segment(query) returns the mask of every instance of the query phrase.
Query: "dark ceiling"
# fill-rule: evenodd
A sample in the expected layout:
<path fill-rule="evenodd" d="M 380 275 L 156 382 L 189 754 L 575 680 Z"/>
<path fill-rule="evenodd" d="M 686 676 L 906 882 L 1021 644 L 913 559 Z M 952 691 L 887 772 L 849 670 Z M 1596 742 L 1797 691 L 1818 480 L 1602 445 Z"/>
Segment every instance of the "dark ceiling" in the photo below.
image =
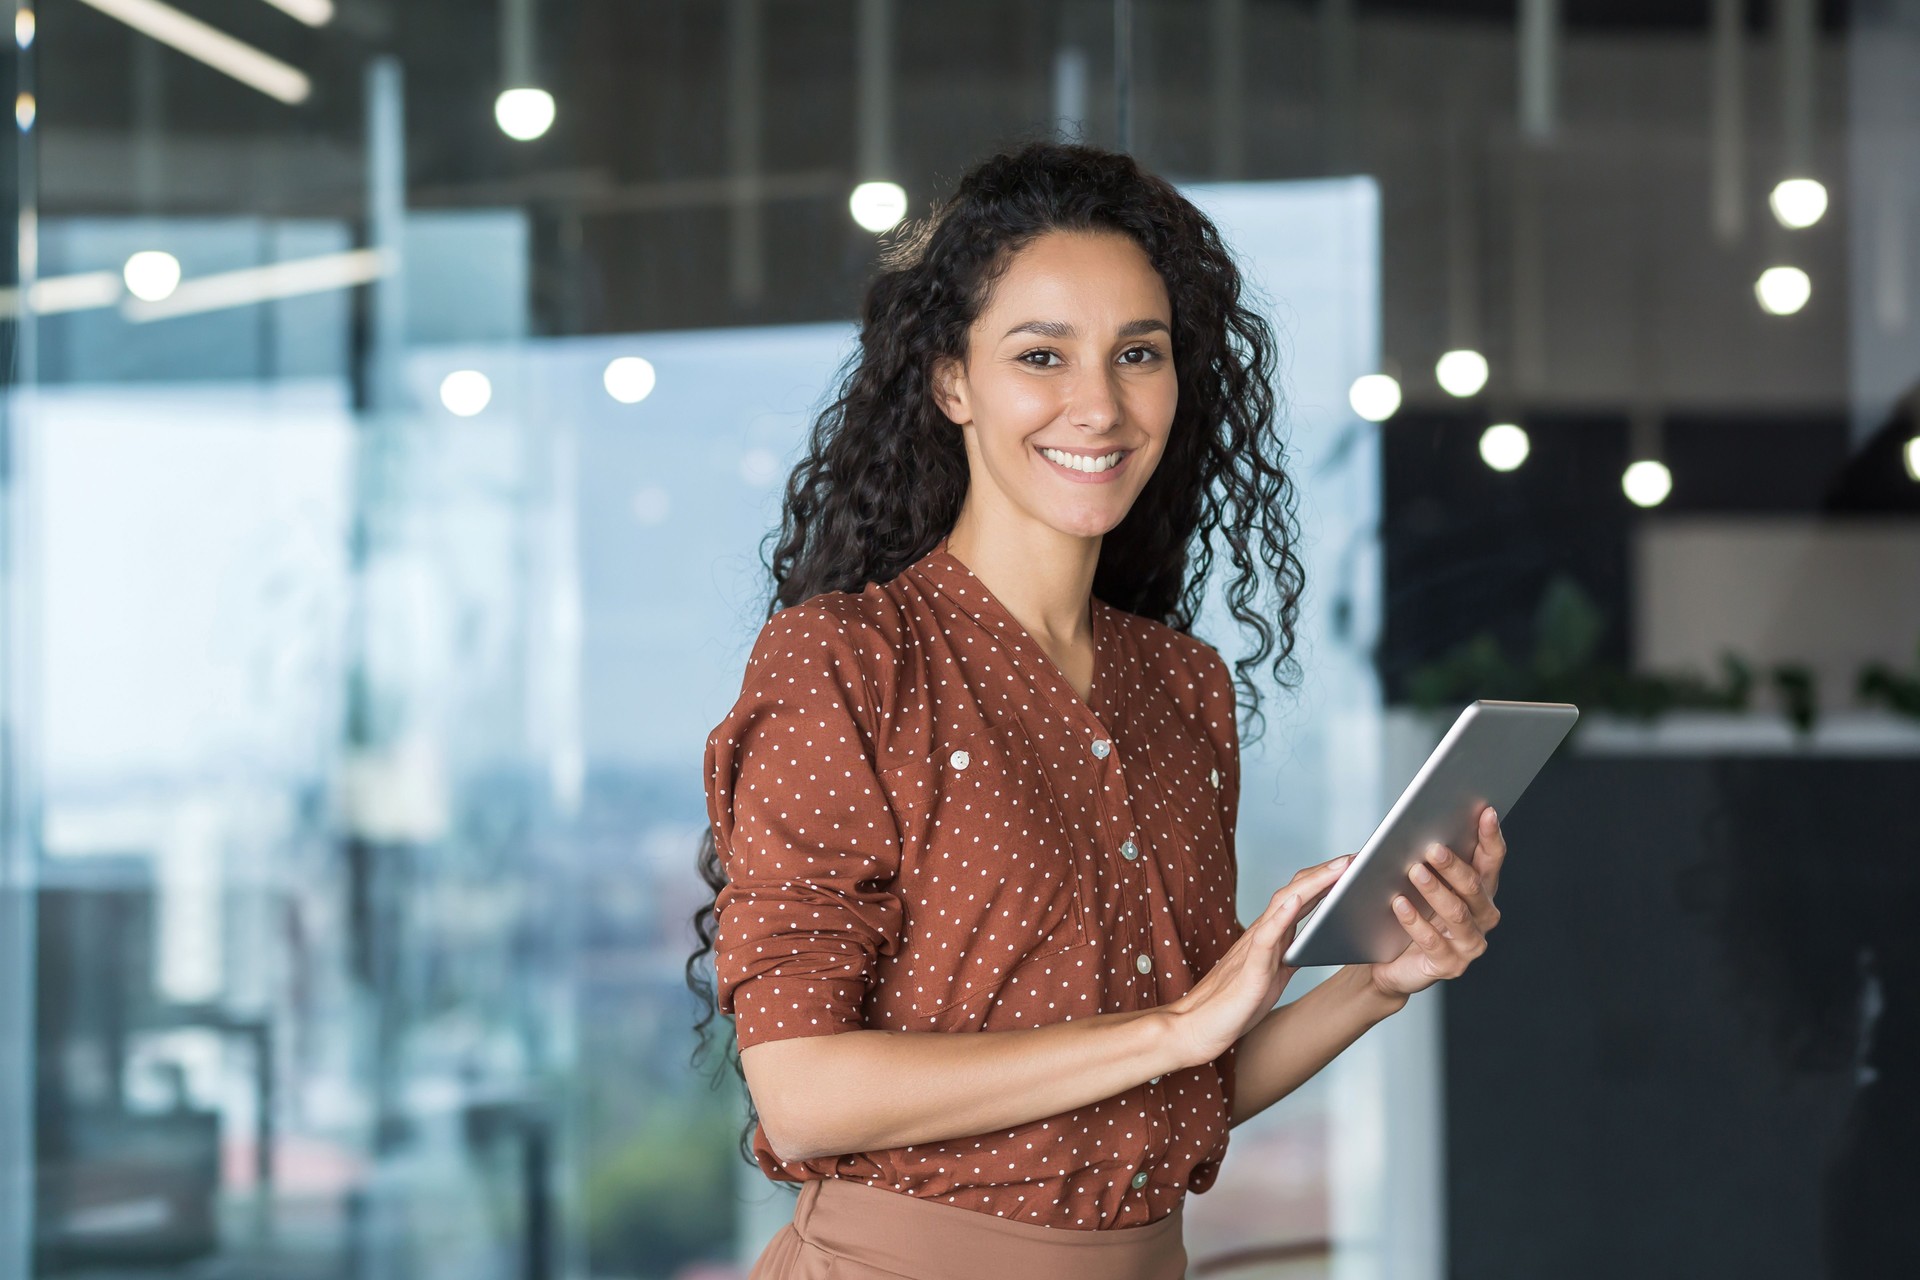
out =
<path fill-rule="evenodd" d="M 1713 0 L 1561 0 L 1562 19 L 1569 28 L 1588 30 L 1700 29 L 1709 25 Z M 1403 16 L 1429 16 L 1437 20 L 1473 20 L 1511 24 L 1520 6 L 1520 0 L 1357 0 L 1362 13 L 1391 13 Z M 1830 32 L 1845 31 L 1851 0 L 1816 0 L 1821 28 Z M 1772 28 L 1778 0 L 1745 0 L 1746 27 L 1755 33 Z"/>

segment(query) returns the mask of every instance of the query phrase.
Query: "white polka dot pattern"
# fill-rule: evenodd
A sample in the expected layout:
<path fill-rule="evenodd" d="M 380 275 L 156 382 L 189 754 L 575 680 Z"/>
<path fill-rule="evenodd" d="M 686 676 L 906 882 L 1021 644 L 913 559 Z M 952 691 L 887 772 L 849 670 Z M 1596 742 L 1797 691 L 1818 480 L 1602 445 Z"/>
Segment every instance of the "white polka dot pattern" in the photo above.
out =
<path fill-rule="evenodd" d="M 865 1028 L 952 1034 L 1027 1027 L 1168 1003 L 1193 987 L 1244 930 L 1236 917 L 1234 841 L 1240 777 L 1231 675 L 1218 653 L 1199 639 L 1094 600 L 1095 678 L 1087 700 L 943 541 L 888 584 L 822 595 L 774 614 L 757 637 L 736 704 L 706 741 L 708 812 L 729 880 L 718 896 L 715 959 L 721 1012 L 733 1018 L 739 1045 Z M 785 1163 L 756 1131 L 754 1154 L 768 1177 L 792 1181 L 838 1176 L 1003 1217 L 1073 1229 L 1121 1228 L 1158 1220 L 1213 1183 L 1227 1144 L 1233 1051 L 1202 1067 L 1172 1073 L 1086 1107 L 996 1132 L 889 1150 Z"/>

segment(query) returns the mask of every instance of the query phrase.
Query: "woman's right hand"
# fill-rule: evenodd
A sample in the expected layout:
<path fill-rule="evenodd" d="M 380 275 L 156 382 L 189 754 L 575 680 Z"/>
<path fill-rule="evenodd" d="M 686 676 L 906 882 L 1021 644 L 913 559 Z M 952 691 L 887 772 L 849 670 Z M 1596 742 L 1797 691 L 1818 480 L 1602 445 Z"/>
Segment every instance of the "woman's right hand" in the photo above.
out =
<path fill-rule="evenodd" d="M 1301 869 L 1270 900 L 1266 908 L 1196 986 L 1164 1007 L 1174 1015 L 1175 1040 L 1182 1046 L 1183 1067 L 1199 1066 L 1220 1056 L 1273 1009 L 1296 969 L 1282 964 L 1282 957 L 1295 936 L 1295 927 L 1302 914 L 1334 884 L 1354 856 L 1350 854 Z"/>

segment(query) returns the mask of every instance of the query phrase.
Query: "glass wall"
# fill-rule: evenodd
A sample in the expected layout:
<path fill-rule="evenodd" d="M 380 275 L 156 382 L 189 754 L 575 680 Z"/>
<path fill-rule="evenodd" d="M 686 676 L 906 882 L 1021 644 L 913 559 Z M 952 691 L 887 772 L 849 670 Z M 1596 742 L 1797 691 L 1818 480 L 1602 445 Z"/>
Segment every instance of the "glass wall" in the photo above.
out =
<path fill-rule="evenodd" d="M 747 1101 L 728 1063 L 692 1057 L 701 742 L 733 700 L 766 593 L 762 546 L 806 428 L 828 395 L 884 237 L 997 147 L 1050 133 L 1128 149 L 1214 215 L 1282 338 L 1281 396 L 1307 563 L 1299 691 L 1266 690 L 1267 735 L 1248 756 L 1238 846 L 1244 919 L 1297 867 L 1358 848 L 1459 709 L 1477 697 L 1576 702 L 1582 722 L 1510 818 L 1502 924 L 1468 975 L 1420 995 L 1281 1104 L 1236 1129 L 1217 1185 L 1186 1205 L 1196 1278 L 1920 1274 L 1898 1226 L 1916 1189 L 1912 803 L 1920 762 L 1920 0 L 1698 0 L 1694 3 L 1333 0 L 497 0 L 88 0 L 17 8 L 1 181 L 9 210 L 0 401 L 0 1276 L 741 1278 L 794 1203 L 735 1149 Z M 1195 630 L 1233 659 L 1247 644 L 1216 597 Z"/>

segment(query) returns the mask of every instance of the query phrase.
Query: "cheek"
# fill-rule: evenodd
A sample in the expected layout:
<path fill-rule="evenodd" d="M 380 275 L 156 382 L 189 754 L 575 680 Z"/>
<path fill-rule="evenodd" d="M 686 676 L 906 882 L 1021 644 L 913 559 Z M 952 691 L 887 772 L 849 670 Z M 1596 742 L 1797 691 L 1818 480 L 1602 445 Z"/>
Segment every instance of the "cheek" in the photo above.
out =
<path fill-rule="evenodd" d="M 1128 417 L 1161 440 L 1162 445 L 1171 427 L 1178 403 L 1178 383 L 1173 377 L 1144 380 L 1132 387 L 1126 401 Z"/>
<path fill-rule="evenodd" d="M 983 401 L 984 413 L 980 415 L 993 434 L 1012 444 L 1019 444 L 1023 436 L 1053 420 L 1060 413 L 1057 396 L 1049 385 L 1039 379 L 1010 379 L 990 387 Z"/>
<path fill-rule="evenodd" d="M 1145 409 L 1152 414 L 1152 421 L 1161 426 L 1170 425 L 1178 403 L 1178 380 L 1169 374 L 1152 380 L 1143 390 L 1143 397 L 1146 402 Z"/>

